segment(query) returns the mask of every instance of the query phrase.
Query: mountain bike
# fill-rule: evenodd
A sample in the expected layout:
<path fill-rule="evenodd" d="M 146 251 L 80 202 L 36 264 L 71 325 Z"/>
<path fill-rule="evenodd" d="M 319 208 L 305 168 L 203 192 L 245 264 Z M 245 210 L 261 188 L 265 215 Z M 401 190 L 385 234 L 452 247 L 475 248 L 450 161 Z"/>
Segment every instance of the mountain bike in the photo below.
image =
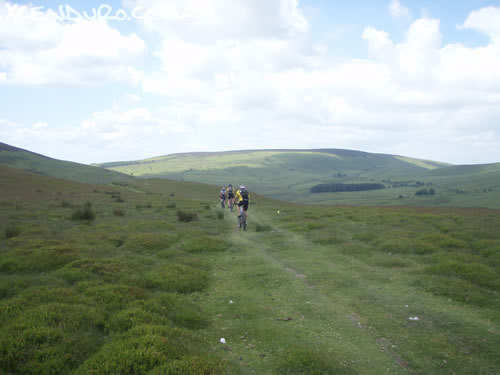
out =
<path fill-rule="evenodd" d="M 224 209 L 225 207 L 225 199 L 223 198 L 219 199 L 221 200 L 221 208 Z"/>
<path fill-rule="evenodd" d="M 246 231 L 247 223 L 247 210 L 246 212 L 243 208 L 241 211 L 241 213 L 238 218 L 240 230 L 242 227 L 244 231 Z"/>

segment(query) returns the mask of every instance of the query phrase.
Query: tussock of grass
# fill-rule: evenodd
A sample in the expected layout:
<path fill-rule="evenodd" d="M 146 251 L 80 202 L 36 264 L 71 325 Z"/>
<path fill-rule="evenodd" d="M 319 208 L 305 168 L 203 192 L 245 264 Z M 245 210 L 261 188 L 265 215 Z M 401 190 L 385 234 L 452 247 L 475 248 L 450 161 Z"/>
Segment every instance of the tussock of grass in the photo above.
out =
<path fill-rule="evenodd" d="M 148 325 L 171 326 L 171 321 L 165 316 L 149 312 L 139 307 L 132 307 L 120 311 L 110 319 L 109 327 L 112 332 L 123 333 L 135 327 L 143 325 Z"/>
<path fill-rule="evenodd" d="M 119 208 L 117 209 L 113 209 L 113 215 L 119 217 L 124 217 L 125 215 L 125 211 L 123 209 Z"/>
<path fill-rule="evenodd" d="M 193 355 L 191 356 L 184 356 L 167 364 L 158 367 L 148 373 L 148 375 L 172 375 L 176 374 L 191 375 L 197 375 L 201 374 L 208 375 L 221 375 L 228 374 L 225 363 L 214 357 L 207 356 L 205 357 L 198 355 Z"/>
<path fill-rule="evenodd" d="M 72 203 L 65 200 L 63 200 L 62 202 L 61 200 L 60 206 L 64 208 L 72 208 L 75 206 Z"/>
<path fill-rule="evenodd" d="M 500 278 L 495 271 L 486 265 L 477 263 L 469 264 L 452 261 L 441 263 L 427 267 L 426 272 L 431 274 L 462 279 L 477 285 L 494 289 L 500 292 Z"/>
<path fill-rule="evenodd" d="M 58 271 L 58 275 L 71 284 L 81 281 L 90 280 L 101 280 L 105 282 L 114 283 L 118 282 L 121 280 L 128 280 L 136 274 L 140 272 L 140 267 L 141 265 L 139 260 L 125 262 L 120 259 L 84 259 L 70 263 Z"/>
<path fill-rule="evenodd" d="M 384 257 L 384 259 L 379 259 L 375 260 L 372 264 L 376 266 L 388 268 L 406 268 L 412 266 L 411 262 L 405 261 L 405 260 L 398 257 Z"/>
<path fill-rule="evenodd" d="M 353 235 L 353 239 L 356 240 L 366 242 L 372 242 L 378 238 L 377 234 L 372 232 L 360 232 L 362 233 L 357 233 Z"/>
<path fill-rule="evenodd" d="M 142 300 L 134 302 L 132 306 L 138 306 L 143 310 L 162 316 L 167 317 L 172 324 L 186 328 L 195 330 L 205 328 L 209 325 L 208 317 L 200 308 L 199 306 L 186 300 L 184 296 L 176 293 L 160 293 L 162 294 L 157 294 L 155 299 Z"/>
<path fill-rule="evenodd" d="M 96 215 L 91 202 L 87 202 L 80 208 L 75 209 L 71 217 L 72 220 L 91 221 L 95 220 Z"/>
<path fill-rule="evenodd" d="M 179 221 L 182 222 L 189 222 L 197 220 L 197 212 L 189 212 L 181 210 L 177 210 L 177 216 Z"/>
<path fill-rule="evenodd" d="M 225 240 L 215 236 L 196 236 L 183 242 L 181 246 L 181 249 L 187 252 L 192 253 L 208 253 L 227 250 L 229 245 Z"/>
<path fill-rule="evenodd" d="M 424 236 L 423 238 L 426 242 L 434 244 L 439 247 L 445 249 L 466 249 L 470 247 L 465 241 L 455 238 L 448 234 L 437 233 L 435 232 Z"/>
<path fill-rule="evenodd" d="M 0 368 L 11 373 L 28 374 L 65 373 L 74 368 L 95 350 L 95 337 L 77 334 L 72 336 L 71 332 L 84 332 L 90 330 L 97 332 L 102 332 L 104 325 L 104 316 L 96 310 L 83 305 L 47 304 L 25 309 L 21 312 L 3 328 L 4 337 L 0 341 Z"/>
<path fill-rule="evenodd" d="M 224 219 L 224 211 L 219 209 L 216 214 L 217 215 L 217 219 L 222 220 Z"/>
<path fill-rule="evenodd" d="M 266 224 L 256 224 L 255 229 L 256 232 L 271 232 L 273 229 L 270 225 Z"/>
<path fill-rule="evenodd" d="M 468 281 L 455 278 L 451 278 L 442 276 L 423 275 L 414 282 L 415 286 L 423 289 L 436 295 L 446 297 L 458 302 L 484 307 L 494 305 L 499 306 L 498 302 L 493 304 L 491 293 L 484 289 Z"/>
<path fill-rule="evenodd" d="M 136 234 L 127 239 L 122 247 L 126 251 L 130 251 L 136 253 L 149 253 L 165 249 L 169 247 L 176 241 L 176 237 L 168 234 L 158 233 L 146 233 L 142 234 Z"/>
<path fill-rule="evenodd" d="M 207 272 L 187 265 L 174 263 L 160 268 L 155 271 L 151 271 L 145 274 L 146 283 L 149 288 L 172 292 L 183 293 L 190 293 L 203 290 L 208 286 L 209 278 Z"/>
<path fill-rule="evenodd" d="M 329 245 L 333 246 L 342 244 L 346 241 L 338 235 L 334 234 L 326 233 L 322 233 L 314 236 L 312 242 L 316 244 L 319 244 L 325 246 L 329 246 Z"/>
<path fill-rule="evenodd" d="M 144 325 L 133 329 L 123 336 L 102 347 L 98 353 L 86 361 L 75 374 L 115 375 L 138 374 L 144 374 L 160 366 L 184 355 L 189 353 L 185 339 L 188 333 L 180 329 L 176 329 L 166 326 Z"/>
<path fill-rule="evenodd" d="M 0 261 L 0 270 L 8 274 L 19 272 L 42 272 L 56 269 L 76 259 L 77 257 L 76 252 L 77 250 L 70 245 L 57 244 L 53 245 L 46 244 L 39 247 L 26 247 L 15 250 L 6 254 Z"/>
<path fill-rule="evenodd" d="M 355 371 L 344 364 L 337 358 L 329 353 L 323 352 L 316 350 L 303 348 L 299 348 L 293 349 L 287 352 L 283 355 L 279 366 L 276 370 L 276 374 L 297 374 L 295 375 L 304 374 L 357 374 L 357 371 Z"/>
<path fill-rule="evenodd" d="M 335 250 L 346 255 L 354 256 L 355 257 L 360 257 L 369 256 L 373 253 L 373 248 L 366 244 L 362 242 L 350 241 L 352 242 L 346 242 L 342 244 L 335 248 Z"/>
<path fill-rule="evenodd" d="M 81 282 L 76 285 L 77 290 L 90 301 L 94 304 L 104 306 L 109 311 L 115 311 L 120 309 L 124 306 L 136 300 L 146 299 L 148 296 L 148 292 L 142 288 L 124 284 L 112 284 L 108 285 L 93 281 L 84 281 L 86 282 Z"/>
<path fill-rule="evenodd" d="M 18 225 L 11 223 L 7 225 L 4 231 L 4 235 L 5 239 L 10 239 L 19 236 L 21 232 L 20 228 Z"/>

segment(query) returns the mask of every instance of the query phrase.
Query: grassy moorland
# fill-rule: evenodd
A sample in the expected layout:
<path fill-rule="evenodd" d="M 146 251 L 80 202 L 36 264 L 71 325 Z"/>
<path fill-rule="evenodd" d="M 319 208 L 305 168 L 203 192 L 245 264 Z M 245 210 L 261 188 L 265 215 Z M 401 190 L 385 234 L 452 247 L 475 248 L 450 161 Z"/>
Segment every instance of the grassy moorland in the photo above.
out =
<path fill-rule="evenodd" d="M 60 178 L 87 183 L 113 183 L 129 182 L 133 180 L 130 176 L 108 170 L 105 170 L 90 166 L 72 162 L 54 159 L 22 149 L 2 143 L 0 143 L 0 165 L 4 165 L 29 171 L 36 174 Z"/>
<path fill-rule="evenodd" d="M 0 321 L 0 374 L 457 374 L 496 374 L 500 372 L 500 296 L 500 216 L 498 210 L 461 208 L 361 207 L 329 207 L 294 205 L 253 195 L 247 233 L 237 230 L 235 214 L 217 207 L 217 187 L 164 180 L 141 180 L 122 185 L 90 185 L 40 176 L 0 165 Z"/>
<path fill-rule="evenodd" d="M 244 181 L 256 191 L 269 197 L 293 202 L 310 204 L 363 205 L 448 206 L 500 208 L 500 163 L 494 164 L 463 166 L 452 166 L 441 163 L 392 155 L 376 154 L 356 151 L 331 149 L 302 151 L 298 150 L 240 151 L 231 152 L 178 154 L 130 162 L 105 163 L 100 166 L 116 171 L 142 177 L 160 177 L 179 180 L 194 181 L 218 185 Z M 367 183 L 378 183 L 384 185 L 385 189 L 359 192 L 311 194 L 311 187 L 326 183 L 358 184 Z M 425 189 L 434 191 L 432 195 L 416 195 L 417 192 Z"/>

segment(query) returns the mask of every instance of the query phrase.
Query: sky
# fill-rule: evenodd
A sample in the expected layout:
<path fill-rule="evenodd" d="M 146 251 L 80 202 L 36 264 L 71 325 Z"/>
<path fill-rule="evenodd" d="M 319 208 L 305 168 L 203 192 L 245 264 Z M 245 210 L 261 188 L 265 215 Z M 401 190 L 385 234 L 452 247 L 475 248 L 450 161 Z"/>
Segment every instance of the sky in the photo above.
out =
<path fill-rule="evenodd" d="M 457 164 L 500 163 L 500 0 L 356 0 L 140 0 L 22 1 L 0 0 L 0 141 L 55 158 L 83 163 L 135 160 L 181 152 L 257 149 L 285 149 L 339 148 L 407 156 Z"/>

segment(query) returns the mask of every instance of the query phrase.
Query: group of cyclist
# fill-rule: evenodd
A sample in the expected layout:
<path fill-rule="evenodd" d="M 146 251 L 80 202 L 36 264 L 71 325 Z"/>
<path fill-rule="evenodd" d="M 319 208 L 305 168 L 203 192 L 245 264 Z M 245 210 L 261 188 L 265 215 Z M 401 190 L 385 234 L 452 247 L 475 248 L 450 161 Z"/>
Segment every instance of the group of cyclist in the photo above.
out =
<path fill-rule="evenodd" d="M 247 214 L 250 199 L 249 194 L 245 186 L 241 185 L 237 190 L 233 188 L 232 184 L 229 184 L 227 187 L 223 186 L 219 192 L 219 196 L 221 204 L 221 208 L 225 209 L 226 199 L 228 202 L 228 206 L 232 213 L 235 203 L 238 208 L 238 217 L 239 227 L 241 228 L 243 222 L 243 229 L 246 230 L 246 221 L 248 214 Z"/>

